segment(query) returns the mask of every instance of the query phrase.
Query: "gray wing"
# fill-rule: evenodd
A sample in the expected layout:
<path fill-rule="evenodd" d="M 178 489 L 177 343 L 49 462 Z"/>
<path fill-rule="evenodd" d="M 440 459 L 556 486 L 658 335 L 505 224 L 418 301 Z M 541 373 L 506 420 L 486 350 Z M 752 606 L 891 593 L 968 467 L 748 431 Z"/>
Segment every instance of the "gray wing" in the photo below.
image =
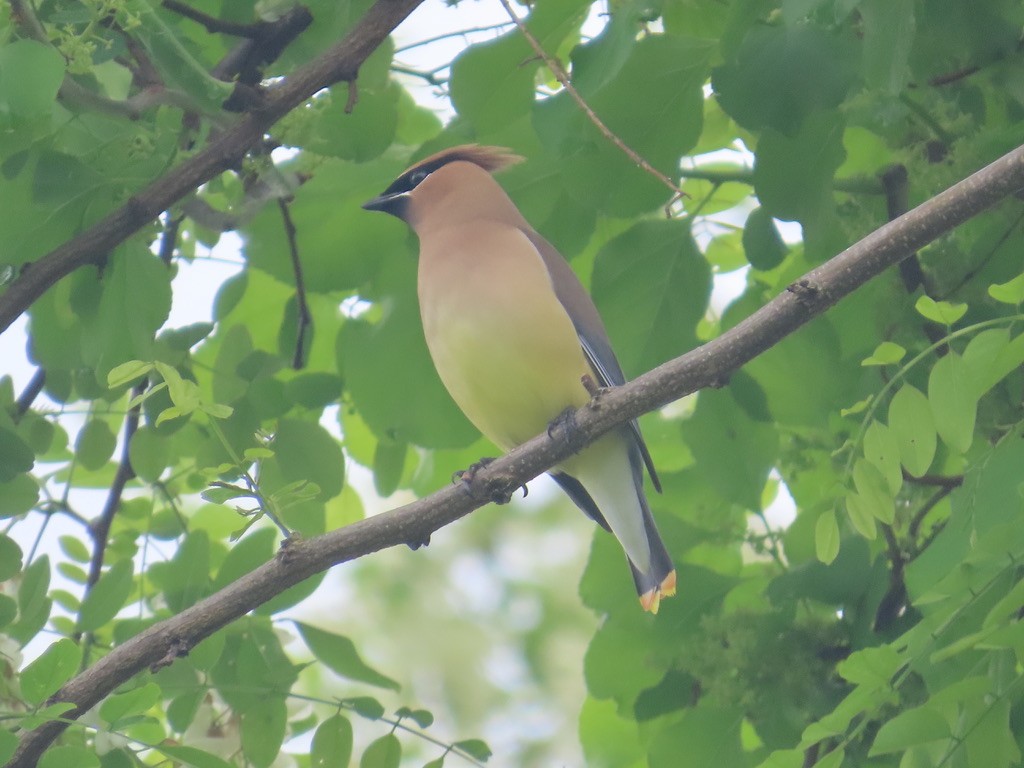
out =
<path fill-rule="evenodd" d="M 550 274 L 556 295 L 571 319 L 586 357 L 601 387 L 618 386 L 625 384 L 625 377 L 612 348 L 603 323 L 592 300 L 567 262 L 555 248 L 536 232 L 531 229 L 523 231 L 541 255 Z M 661 492 L 661 484 L 636 420 L 630 420 L 629 429 L 637 454 L 630 453 L 642 461 L 657 492 Z"/>

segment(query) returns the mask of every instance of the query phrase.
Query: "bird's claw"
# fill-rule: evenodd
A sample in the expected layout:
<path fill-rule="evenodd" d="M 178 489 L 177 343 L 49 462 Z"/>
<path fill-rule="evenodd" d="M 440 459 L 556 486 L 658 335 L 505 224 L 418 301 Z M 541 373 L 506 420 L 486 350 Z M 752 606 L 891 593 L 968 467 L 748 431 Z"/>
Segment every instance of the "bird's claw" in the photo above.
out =
<path fill-rule="evenodd" d="M 489 478 L 480 489 L 474 488 L 474 482 L 478 472 L 496 460 L 490 457 L 483 457 L 465 470 L 460 470 L 453 473 L 452 481 L 461 483 L 463 489 L 474 499 L 483 498 L 497 504 L 505 504 L 510 503 L 514 490 L 508 490 L 507 483 L 501 477 Z M 523 486 L 525 497 L 526 493 L 525 485 Z"/>

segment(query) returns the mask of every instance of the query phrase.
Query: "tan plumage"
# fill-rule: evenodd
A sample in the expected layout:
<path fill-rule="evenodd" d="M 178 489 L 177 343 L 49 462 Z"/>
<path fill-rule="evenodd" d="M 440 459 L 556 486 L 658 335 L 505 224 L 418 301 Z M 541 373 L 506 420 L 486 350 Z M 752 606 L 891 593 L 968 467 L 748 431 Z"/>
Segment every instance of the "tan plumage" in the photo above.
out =
<path fill-rule="evenodd" d="M 396 215 L 412 225 L 420 240 L 418 290 L 425 337 L 437 370 L 456 403 L 486 436 L 505 451 L 540 433 L 566 408 L 583 406 L 590 396 L 583 382 L 587 375 L 603 386 L 625 383 L 595 306 L 566 262 L 526 221 L 491 173 L 521 159 L 504 149 L 467 145 L 432 155 L 404 172 L 382 195 L 364 206 Z M 654 524 L 642 487 L 643 464 L 647 465 L 656 488 L 659 484 L 636 424 L 607 435 L 552 471 L 552 476 L 582 510 L 616 535 L 626 552 L 644 609 L 656 612 L 661 598 L 675 593 L 675 571 Z"/>

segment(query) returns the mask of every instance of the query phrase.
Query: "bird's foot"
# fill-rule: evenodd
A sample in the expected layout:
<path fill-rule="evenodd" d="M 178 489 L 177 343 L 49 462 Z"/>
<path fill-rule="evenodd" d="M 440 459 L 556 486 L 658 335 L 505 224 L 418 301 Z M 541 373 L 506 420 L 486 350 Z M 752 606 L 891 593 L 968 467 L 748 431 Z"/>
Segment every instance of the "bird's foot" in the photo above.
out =
<path fill-rule="evenodd" d="M 483 498 L 497 504 L 507 504 L 511 500 L 514 489 L 510 491 L 507 484 L 502 477 L 491 478 L 480 488 L 475 487 L 475 482 L 478 472 L 495 461 L 494 457 L 483 457 L 465 470 L 456 471 L 452 477 L 452 482 L 459 482 L 465 491 L 474 499 Z"/>
<path fill-rule="evenodd" d="M 430 544 L 431 536 L 429 532 L 421 538 L 416 538 L 406 542 L 407 546 L 412 550 L 415 551 L 422 547 L 426 547 Z"/>
<path fill-rule="evenodd" d="M 578 453 L 586 444 L 585 436 L 578 427 L 575 408 L 570 406 L 560 413 L 548 424 L 547 431 L 548 437 L 554 440 L 562 439 L 570 447 L 573 453 Z"/>

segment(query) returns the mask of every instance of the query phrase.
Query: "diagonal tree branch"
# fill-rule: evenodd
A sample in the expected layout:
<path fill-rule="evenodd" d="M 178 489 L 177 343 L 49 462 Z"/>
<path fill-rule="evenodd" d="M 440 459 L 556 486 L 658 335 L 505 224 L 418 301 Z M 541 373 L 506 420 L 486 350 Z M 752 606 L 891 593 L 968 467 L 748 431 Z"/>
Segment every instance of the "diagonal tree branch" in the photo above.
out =
<path fill-rule="evenodd" d="M 50 287 L 80 266 L 100 259 L 175 203 L 218 174 L 237 165 L 243 155 L 259 141 L 270 126 L 318 91 L 340 81 L 355 81 L 360 66 L 400 22 L 420 4 L 423 0 L 378 0 L 341 41 L 291 75 L 279 85 L 267 89 L 266 99 L 258 110 L 247 115 L 215 137 L 205 148 L 134 195 L 123 205 L 78 235 L 41 258 L 24 266 L 20 274 L 0 297 L 0 334 Z"/>
<path fill-rule="evenodd" d="M 204 638 L 301 581 L 332 566 L 395 545 L 426 540 L 432 532 L 464 516 L 493 498 L 508 497 L 514 490 L 571 454 L 573 448 L 557 430 L 554 437 L 542 434 L 475 472 L 470 485 L 451 485 L 424 499 L 311 539 L 288 542 L 273 559 L 186 610 L 143 631 L 67 683 L 50 701 L 72 702 L 76 707 L 63 716 L 74 720 L 138 672 L 170 664 Z M 576 427 L 585 445 L 615 427 L 694 391 L 722 382 L 742 366 L 876 276 L 930 242 L 1024 186 L 1024 147 L 1020 147 L 963 181 L 879 229 L 803 277 L 754 314 L 714 340 L 664 364 L 624 386 L 608 390 L 576 412 Z M 22 735 L 19 747 L 6 768 L 31 768 L 68 723 L 52 721 Z"/>

